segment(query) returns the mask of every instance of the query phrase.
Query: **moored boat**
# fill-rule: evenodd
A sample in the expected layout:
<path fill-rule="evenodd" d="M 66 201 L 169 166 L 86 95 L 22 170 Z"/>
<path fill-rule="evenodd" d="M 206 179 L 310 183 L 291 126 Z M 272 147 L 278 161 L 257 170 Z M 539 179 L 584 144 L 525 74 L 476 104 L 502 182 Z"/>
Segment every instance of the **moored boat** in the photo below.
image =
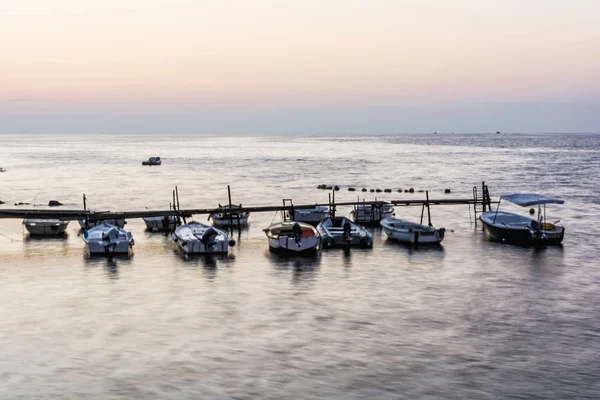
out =
<path fill-rule="evenodd" d="M 208 218 L 213 220 L 213 226 L 222 227 L 230 227 L 247 226 L 249 217 L 249 212 L 243 211 L 241 209 L 241 204 L 239 205 L 227 205 L 223 206 L 219 205 L 217 212 L 211 213 Z"/>
<path fill-rule="evenodd" d="M 128 254 L 135 242 L 130 232 L 125 231 L 124 229 L 106 222 L 86 230 L 84 230 L 83 239 L 86 244 L 88 253 L 93 255 L 96 254 L 108 255 L 121 254 Z"/>
<path fill-rule="evenodd" d="M 445 228 L 441 228 L 437 229 L 431 226 L 424 225 L 400 219 L 391 218 L 387 218 L 380 221 L 380 225 L 388 237 L 393 240 L 404 243 L 413 244 L 438 244 L 444 239 L 445 233 Z"/>
<path fill-rule="evenodd" d="M 142 218 L 148 230 L 153 231 L 170 231 L 174 229 L 176 225 L 177 221 L 177 217 L 170 215 L 172 216 L 164 216 L 146 217 Z"/>
<path fill-rule="evenodd" d="M 373 239 L 371 233 L 367 231 L 364 227 L 357 224 L 344 217 L 328 217 L 317 226 L 317 230 L 321 236 L 321 239 L 324 247 L 329 247 L 349 245 L 353 246 L 370 247 L 373 245 Z"/>
<path fill-rule="evenodd" d="M 324 206 L 314 206 L 316 207 L 298 209 L 294 208 L 287 211 L 287 219 L 312 225 L 316 226 L 324 219 L 330 216 L 330 212 L 328 207 Z"/>
<path fill-rule="evenodd" d="M 150 157 L 149 159 L 142 162 L 142 165 L 146 165 L 155 166 L 161 165 L 162 161 L 160 157 Z"/>
<path fill-rule="evenodd" d="M 23 223 L 25 227 L 30 234 L 34 236 L 46 236 L 59 235 L 64 234 L 70 221 L 64 221 L 56 219 L 24 219 Z"/>
<path fill-rule="evenodd" d="M 224 254 L 228 252 L 228 246 L 234 243 L 225 233 L 218 229 L 198 222 L 191 222 L 178 227 L 172 235 L 173 240 L 184 253 L 191 254 Z"/>
<path fill-rule="evenodd" d="M 282 221 L 284 222 L 274 223 L 264 230 L 267 237 L 270 249 L 275 251 L 279 251 L 292 254 L 309 253 L 315 252 L 320 249 L 321 238 L 319 233 L 314 226 L 306 223 L 294 221 Z"/>
<path fill-rule="evenodd" d="M 492 238 L 504 242 L 524 246 L 532 246 L 555 245 L 559 244 L 563 241 L 565 229 L 563 226 L 557 225 L 558 221 L 551 223 L 546 220 L 546 204 L 564 204 L 563 200 L 557 199 L 542 195 L 534 194 L 512 194 L 501 197 L 496 211 L 491 211 L 483 212 L 479 218 L 483 223 L 487 232 Z M 532 218 L 522 215 L 514 213 L 498 211 L 501 200 L 505 200 L 523 207 L 538 205 L 538 214 L 537 218 Z"/>
<path fill-rule="evenodd" d="M 355 205 L 354 209 L 351 212 L 352 219 L 357 223 L 367 225 L 378 225 L 380 220 L 393 218 L 394 208 L 389 204 L 372 204 L 360 203 Z"/>
<path fill-rule="evenodd" d="M 120 228 L 123 228 L 127 223 L 125 219 L 109 219 L 105 220 L 101 220 L 91 221 L 88 224 L 88 228 L 91 228 L 102 224 L 105 223 L 112 225 L 114 225 Z M 81 228 L 84 229 L 86 228 L 86 221 L 87 220 L 83 219 L 82 220 L 78 220 L 78 222 Z"/>

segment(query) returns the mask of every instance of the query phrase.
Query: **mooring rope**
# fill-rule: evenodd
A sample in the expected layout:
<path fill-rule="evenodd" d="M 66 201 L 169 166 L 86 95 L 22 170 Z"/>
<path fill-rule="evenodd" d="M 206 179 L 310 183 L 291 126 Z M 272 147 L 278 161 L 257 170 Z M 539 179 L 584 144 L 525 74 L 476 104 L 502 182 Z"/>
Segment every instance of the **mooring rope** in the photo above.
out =
<path fill-rule="evenodd" d="M 14 239 L 0 232 L 0 235 L 5 237 L 9 239 L 12 242 L 22 242 L 22 240 L 16 239 Z"/>

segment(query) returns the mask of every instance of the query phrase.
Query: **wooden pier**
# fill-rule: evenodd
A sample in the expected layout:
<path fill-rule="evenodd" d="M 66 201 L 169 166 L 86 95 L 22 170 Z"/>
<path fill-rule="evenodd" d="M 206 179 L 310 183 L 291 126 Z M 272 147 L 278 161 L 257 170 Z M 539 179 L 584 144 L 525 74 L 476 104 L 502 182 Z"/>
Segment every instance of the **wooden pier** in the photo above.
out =
<path fill-rule="evenodd" d="M 78 220 L 99 221 L 114 219 L 129 219 L 168 216 L 173 216 L 183 218 L 190 218 L 194 215 L 202 215 L 223 212 L 222 208 L 207 208 L 179 209 L 178 192 L 174 189 L 173 202 L 174 206 L 167 210 L 119 211 L 94 211 L 86 209 L 85 198 L 84 194 L 84 208 L 80 210 L 30 209 L 0 209 L 0 218 L 5 219 L 9 218 L 20 219 L 56 219 L 66 221 Z M 265 212 L 291 212 L 295 209 L 309 209 L 318 206 L 328 206 L 333 217 L 338 207 L 343 206 L 371 205 L 375 209 L 388 205 L 399 206 L 420 206 L 424 208 L 433 205 L 472 205 L 476 220 L 477 214 L 483 211 L 490 210 L 493 203 L 497 205 L 498 201 L 492 201 L 487 186 L 483 181 L 482 186 L 483 195 L 479 197 L 477 187 L 473 187 L 473 198 L 452 198 L 430 199 L 427 192 L 425 199 L 407 199 L 384 201 L 379 200 L 367 201 L 335 202 L 335 191 L 331 193 L 329 202 L 297 205 L 292 204 L 287 198 L 282 205 L 241 207 L 234 210 L 238 212 L 248 212 L 252 213 Z M 476 210 L 481 205 L 481 211 Z M 231 197 L 229 201 L 231 206 Z"/>

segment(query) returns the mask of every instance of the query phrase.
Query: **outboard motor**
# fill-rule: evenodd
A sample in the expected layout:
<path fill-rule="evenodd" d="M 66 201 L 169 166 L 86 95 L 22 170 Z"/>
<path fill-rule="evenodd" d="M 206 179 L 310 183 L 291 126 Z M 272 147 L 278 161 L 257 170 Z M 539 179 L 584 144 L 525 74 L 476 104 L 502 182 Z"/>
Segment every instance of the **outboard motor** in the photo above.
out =
<path fill-rule="evenodd" d="M 295 222 L 292 228 L 293 236 L 293 237 L 297 244 L 300 246 L 301 240 L 302 229 L 299 223 Z"/>
<path fill-rule="evenodd" d="M 346 220 L 343 226 L 343 239 L 344 241 L 349 243 L 351 240 L 352 239 L 351 234 L 351 223 L 347 220 Z"/>
<path fill-rule="evenodd" d="M 203 234 L 200 240 L 208 250 L 211 250 L 215 243 L 214 240 L 218 235 L 218 232 L 213 227 L 209 227 Z"/>

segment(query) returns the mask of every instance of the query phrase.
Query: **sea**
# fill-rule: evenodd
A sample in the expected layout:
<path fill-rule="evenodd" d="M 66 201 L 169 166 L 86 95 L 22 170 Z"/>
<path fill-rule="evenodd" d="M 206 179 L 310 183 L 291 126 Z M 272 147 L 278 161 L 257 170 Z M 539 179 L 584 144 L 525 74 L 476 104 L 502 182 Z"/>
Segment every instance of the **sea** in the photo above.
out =
<path fill-rule="evenodd" d="M 431 206 L 432 225 L 447 228 L 441 247 L 412 247 L 389 241 L 381 230 L 373 228 L 373 249 L 325 250 L 312 257 L 284 257 L 270 252 L 263 229 L 282 218 L 278 213 L 252 213 L 249 227 L 233 234 L 236 244 L 227 256 L 183 258 L 168 235 L 146 231 L 142 220 L 130 219 L 126 226 L 136 239 L 132 257 L 87 257 L 78 223 L 70 222 L 65 238 L 31 239 L 18 219 L 0 219 L 0 399 L 600 399 L 600 134 L 446 134 L 300 135 L 228 136 L 206 135 L 0 135 L 0 189 L 1 209 L 46 208 L 50 199 L 63 202 L 62 209 L 81 209 L 84 193 L 90 210 L 135 211 L 168 209 L 177 185 L 181 209 L 209 208 L 228 203 L 229 184 L 233 203 L 248 206 L 280 205 L 287 198 L 298 204 L 327 203 L 332 191 L 317 189 L 317 185 L 338 185 L 335 201 L 425 199 L 425 189 L 431 199 L 470 199 L 485 181 L 493 200 L 510 193 L 538 193 L 564 199 L 564 205 L 547 205 L 547 219 L 566 227 L 562 246 L 523 248 L 491 241 L 468 204 Z M 396 217 L 419 221 L 422 207 L 396 206 Z M 529 214 L 529 209 L 502 202 L 500 210 Z M 162 166 L 141 166 L 151 155 L 163 158 Z M 336 214 L 348 216 L 352 207 L 339 207 Z M 207 223 L 207 215 L 196 215 L 193 219 Z M 391 189 L 391 193 L 369 191 Z"/>

